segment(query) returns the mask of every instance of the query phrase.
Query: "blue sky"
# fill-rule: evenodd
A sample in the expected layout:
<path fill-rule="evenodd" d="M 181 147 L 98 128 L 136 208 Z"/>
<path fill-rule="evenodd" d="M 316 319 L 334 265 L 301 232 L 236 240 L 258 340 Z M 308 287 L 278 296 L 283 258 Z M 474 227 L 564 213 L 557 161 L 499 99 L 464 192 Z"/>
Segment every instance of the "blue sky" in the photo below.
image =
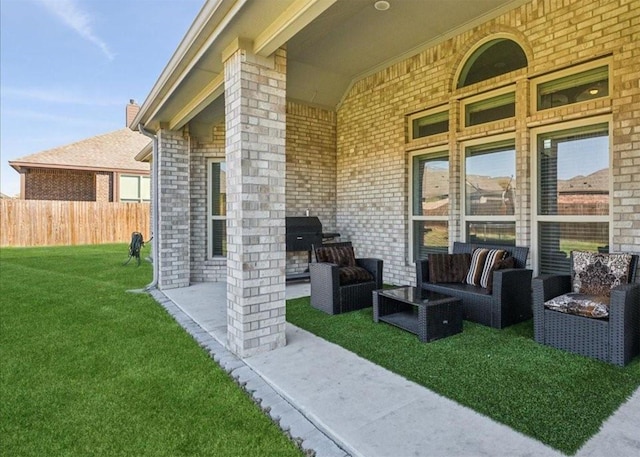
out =
<path fill-rule="evenodd" d="M 13 196 L 19 193 L 19 174 L 6 162 L 20 157 L 123 128 L 125 124 L 125 107 L 130 99 L 143 102 L 203 4 L 205 0 L 0 0 L 0 148 L 1 168 L 0 185 L 2 193 Z"/>
<path fill-rule="evenodd" d="M 0 191 L 11 196 L 19 194 L 19 174 L 7 164 L 11 160 L 125 127 L 125 105 L 133 98 L 141 105 L 205 1 L 203 0 L 0 0 Z M 594 163 L 578 160 L 570 165 L 568 174 L 588 174 L 594 171 Z"/>

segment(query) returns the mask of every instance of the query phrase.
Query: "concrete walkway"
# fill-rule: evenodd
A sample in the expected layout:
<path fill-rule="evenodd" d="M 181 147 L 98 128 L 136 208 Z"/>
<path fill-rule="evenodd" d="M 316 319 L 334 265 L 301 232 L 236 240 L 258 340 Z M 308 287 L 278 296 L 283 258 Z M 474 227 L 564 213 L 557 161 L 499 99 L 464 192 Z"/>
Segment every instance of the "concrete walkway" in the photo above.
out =
<path fill-rule="evenodd" d="M 225 349 L 226 335 L 226 283 L 201 283 L 185 288 L 164 291 L 153 290 L 152 294 L 200 344 L 208 350 L 216 361 L 246 388 L 274 420 L 306 449 L 314 450 L 318 457 L 351 456 L 374 457 L 435 456 L 439 457 L 522 456 L 563 456 L 560 452 L 458 404 L 293 325 L 287 324 L 287 345 L 280 349 L 241 360 Z M 640 457 L 640 388 L 629 401 L 607 420 L 598 434 L 585 444 L 576 455 L 580 457 Z M 309 283 L 287 284 L 287 298 L 309 295 Z"/>

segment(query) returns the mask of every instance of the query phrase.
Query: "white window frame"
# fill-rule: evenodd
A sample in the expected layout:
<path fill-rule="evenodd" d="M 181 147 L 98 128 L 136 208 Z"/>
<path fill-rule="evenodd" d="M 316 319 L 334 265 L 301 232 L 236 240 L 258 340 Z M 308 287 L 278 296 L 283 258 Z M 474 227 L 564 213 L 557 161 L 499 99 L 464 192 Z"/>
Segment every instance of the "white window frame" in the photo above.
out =
<path fill-rule="evenodd" d="M 533 78 L 531 80 L 530 102 L 531 112 L 536 113 L 549 112 L 555 109 L 559 109 L 571 106 L 579 106 L 588 103 L 592 103 L 597 100 L 610 100 L 613 92 L 612 63 L 612 56 L 578 65 L 541 76 Z M 538 86 L 551 81 L 583 72 L 603 66 L 608 66 L 608 96 L 583 101 L 559 106 L 554 108 L 550 108 L 538 109 Z"/>
<path fill-rule="evenodd" d="M 512 215 L 499 215 L 495 216 L 485 215 L 467 215 L 466 180 L 467 173 L 466 166 L 466 151 L 467 147 L 493 143 L 509 140 L 513 140 L 515 150 L 515 133 L 505 134 L 486 137 L 465 141 L 460 143 L 461 164 L 461 185 L 460 200 L 461 206 L 461 234 L 463 242 L 467 240 L 467 222 L 507 222 L 516 224 L 516 214 Z M 523 185 L 519 181 L 517 162 L 517 149 L 514 167 L 515 173 L 514 178 L 518 186 Z M 520 192 L 519 188 L 516 188 L 516 192 Z"/>
<path fill-rule="evenodd" d="M 412 151 L 409 157 L 409 183 L 410 183 L 408 208 L 409 208 L 409 257 L 409 265 L 415 264 L 414 255 L 414 222 L 419 221 L 429 221 L 446 222 L 450 234 L 450 223 L 449 218 L 451 211 L 451 203 L 449 202 L 448 214 L 445 216 L 435 216 L 415 215 L 413 210 L 415 190 L 414 185 L 414 171 L 413 162 L 415 157 L 426 155 L 442 156 L 446 155 L 449 162 L 449 166 L 451 166 L 451 161 L 450 152 L 447 146 L 441 146 L 437 147 L 433 147 Z M 449 195 L 451 195 L 450 177 L 449 173 Z M 448 244 L 451 245 L 451 239 Z"/>
<path fill-rule="evenodd" d="M 213 223 L 214 220 L 220 220 L 227 221 L 227 215 L 212 215 L 212 205 L 213 205 L 211 193 L 212 185 L 213 185 L 212 180 L 211 165 L 214 163 L 223 163 L 227 161 L 223 158 L 207 159 L 207 255 L 208 259 L 215 260 L 226 259 L 226 256 L 217 255 L 213 255 L 213 241 L 212 237 Z"/>
<path fill-rule="evenodd" d="M 532 234 L 530 252 L 534 276 L 539 274 L 540 253 L 538 252 L 539 242 L 539 223 L 544 222 L 609 223 L 609 246 L 613 244 L 613 175 L 612 170 L 613 152 L 612 115 L 603 115 L 562 123 L 558 123 L 531 129 L 530 134 L 532 182 L 531 188 L 532 220 L 531 228 Z M 538 155 L 538 138 L 540 134 L 599 124 L 608 123 L 609 139 L 609 215 L 587 215 L 583 216 L 577 215 L 539 215 L 539 206 L 538 202 L 539 196 Z"/>

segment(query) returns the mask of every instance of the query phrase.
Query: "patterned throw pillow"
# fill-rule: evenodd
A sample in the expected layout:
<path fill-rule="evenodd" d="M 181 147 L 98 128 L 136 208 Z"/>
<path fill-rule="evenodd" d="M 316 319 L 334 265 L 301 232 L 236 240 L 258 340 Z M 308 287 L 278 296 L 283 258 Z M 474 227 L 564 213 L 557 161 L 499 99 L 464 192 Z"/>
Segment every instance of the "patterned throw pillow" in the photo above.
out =
<path fill-rule="evenodd" d="M 609 297 L 596 297 L 578 293 L 568 293 L 554 298 L 544 303 L 545 307 L 552 310 L 591 318 L 607 318 L 609 314 Z"/>
<path fill-rule="evenodd" d="M 323 262 L 336 264 L 340 267 L 355 267 L 356 265 L 354 250 L 352 246 L 324 246 L 316 249 L 316 258 L 317 262 Z"/>
<path fill-rule="evenodd" d="M 596 252 L 573 251 L 573 270 L 574 274 L 572 286 L 573 293 L 578 293 L 596 296 L 602 296 L 609 297 L 611 289 L 621 284 L 629 283 L 629 272 L 632 256 L 628 254 L 594 253 Z"/>
<path fill-rule="evenodd" d="M 434 283 L 463 283 L 470 266 L 472 256 L 468 253 L 460 253 L 458 254 L 429 254 L 429 282 Z"/>
<path fill-rule="evenodd" d="M 503 250 L 495 249 L 478 248 L 474 250 L 471 259 L 471 263 L 469 271 L 464 281 L 468 284 L 484 287 L 486 288 L 488 284 L 488 277 L 493 274 L 496 264 L 505 258 L 507 251 Z"/>

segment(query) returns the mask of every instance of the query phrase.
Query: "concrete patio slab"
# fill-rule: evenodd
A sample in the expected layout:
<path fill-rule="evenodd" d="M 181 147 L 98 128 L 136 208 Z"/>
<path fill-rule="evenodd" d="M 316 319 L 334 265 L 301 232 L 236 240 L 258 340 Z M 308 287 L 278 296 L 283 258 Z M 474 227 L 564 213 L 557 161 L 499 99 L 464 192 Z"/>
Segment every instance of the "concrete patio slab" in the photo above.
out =
<path fill-rule="evenodd" d="M 166 307 L 175 305 L 185 315 L 176 317 L 183 326 L 194 333 L 194 325 L 213 337 L 220 344 L 212 345 L 215 357 L 235 378 L 243 379 L 259 404 L 280 422 L 281 427 L 318 456 L 390 457 L 421 456 L 456 457 L 496 456 L 500 457 L 559 456 L 563 454 L 500 423 L 456 403 L 291 324 L 286 325 L 286 347 L 240 360 L 225 349 L 226 339 L 226 283 L 202 283 L 185 288 L 156 291 L 154 297 Z M 598 457 L 602 456 L 633 457 L 640 455 L 640 436 L 637 425 L 640 420 L 640 388 L 619 410 L 604 423 L 602 429 L 577 452 L 576 457 Z M 287 299 L 309 295 L 309 283 L 287 283 Z"/>

